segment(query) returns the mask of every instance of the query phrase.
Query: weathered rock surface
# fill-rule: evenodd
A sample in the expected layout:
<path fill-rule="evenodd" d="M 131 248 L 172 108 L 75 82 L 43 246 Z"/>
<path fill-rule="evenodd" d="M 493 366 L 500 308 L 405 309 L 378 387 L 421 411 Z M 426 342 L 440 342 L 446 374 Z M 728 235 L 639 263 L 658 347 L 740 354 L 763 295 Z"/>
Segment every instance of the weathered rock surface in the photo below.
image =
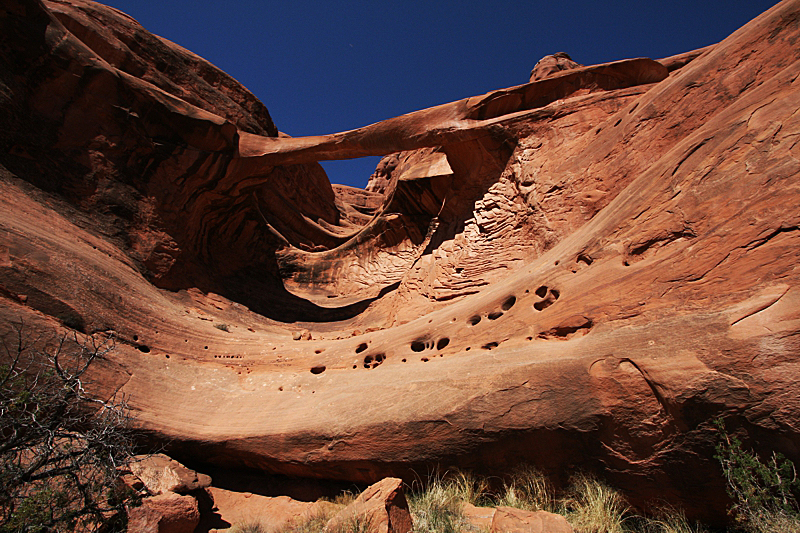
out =
<path fill-rule="evenodd" d="M 247 492 L 237 492 L 210 486 L 207 490 L 213 503 L 213 508 L 203 515 L 200 522 L 200 528 L 204 530 L 217 529 L 224 530 L 230 526 L 242 526 L 254 524 L 260 524 L 266 531 L 277 531 L 290 524 L 299 524 L 318 516 L 332 516 L 341 507 L 327 501 L 307 502 L 295 500 L 286 496 L 269 497 Z"/>
<path fill-rule="evenodd" d="M 146 498 L 142 500 L 141 505 L 128 509 L 128 533 L 193 533 L 200 520 L 200 516 L 196 499 L 188 495 L 181 495 L 169 492 Z"/>
<path fill-rule="evenodd" d="M 562 71 L 578 68 L 584 66 L 572 60 L 568 54 L 564 52 L 559 52 L 544 57 L 537 62 L 530 74 L 530 82 L 537 81 L 549 77 Z"/>
<path fill-rule="evenodd" d="M 493 507 L 479 507 L 468 503 L 464 503 L 463 508 L 463 515 L 467 523 L 467 530 L 476 532 L 487 531 L 491 528 L 492 522 L 497 509 Z"/>
<path fill-rule="evenodd" d="M 181 459 L 290 475 L 372 483 L 386 476 L 411 477 L 440 463 L 496 473 L 529 461 L 562 485 L 576 468 L 599 473 L 639 505 L 665 499 L 701 519 L 725 518 L 725 487 L 712 456 L 716 436 L 710 421 L 719 416 L 748 434 L 747 444 L 800 461 L 800 271 L 800 60 L 800 1 L 785 0 L 713 47 L 656 61 L 642 58 L 561 70 L 537 81 L 427 109 L 347 132 L 304 138 L 279 137 L 263 105 L 230 77 L 183 49 L 149 34 L 123 13 L 81 1 L 4 0 L 0 9 L 0 326 L 21 320 L 33 331 L 115 332 L 118 350 L 94 369 L 98 394 L 125 393 L 140 427 Z M 369 192 L 331 187 L 317 161 L 385 154 Z"/>
<path fill-rule="evenodd" d="M 410 533 L 412 529 L 412 521 L 407 502 L 403 490 L 403 480 L 396 478 L 386 478 L 365 489 L 353 502 L 330 519 L 326 525 L 326 531 L 367 531 L 371 533 Z M 361 527 L 352 527 L 359 523 Z"/>
<path fill-rule="evenodd" d="M 192 470 L 163 454 L 155 454 L 135 457 L 129 467 L 133 475 L 137 477 L 150 494 L 155 495 L 170 492 L 185 494 L 198 489 L 202 489 L 210 486 L 212 481 L 210 476 Z"/>
<path fill-rule="evenodd" d="M 573 528 L 563 516 L 545 511 L 526 511 L 514 508 L 501 506 L 495 510 L 490 529 L 490 533 L 573 533 Z"/>

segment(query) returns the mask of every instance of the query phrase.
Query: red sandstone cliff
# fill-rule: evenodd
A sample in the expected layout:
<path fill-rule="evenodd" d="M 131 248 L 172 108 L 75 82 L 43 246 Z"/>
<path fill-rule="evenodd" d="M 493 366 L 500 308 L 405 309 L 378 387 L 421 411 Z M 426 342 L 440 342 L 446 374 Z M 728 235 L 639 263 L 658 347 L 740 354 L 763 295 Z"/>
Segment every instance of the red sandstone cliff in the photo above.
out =
<path fill-rule="evenodd" d="M 186 50 L 152 35 L 121 12 L 84 0 L 7 0 L 0 8 L 0 313 L 3 328 L 20 319 L 35 332 L 70 326 L 86 333 L 113 330 L 120 341 L 116 355 L 96 370 L 101 390 L 121 389 L 129 398 L 141 428 L 183 458 L 294 475 L 370 482 L 387 475 L 407 476 L 440 463 L 498 473 L 526 460 L 563 482 L 575 468 L 598 471 L 640 504 L 657 497 L 682 505 L 697 516 L 718 517 L 724 510 L 723 484 L 714 464 L 712 419 L 721 416 L 749 433 L 752 444 L 800 460 L 799 254 L 800 248 L 800 1 L 784 1 L 712 48 L 659 61 L 641 58 L 593 66 L 541 69 L 533 82 L 394 118 L 352 131 L 302 139 L 279 136 L 265 107 L 233 79 Z M 386 154 L 368 191 L 330 186 L 317 161 Z"/>

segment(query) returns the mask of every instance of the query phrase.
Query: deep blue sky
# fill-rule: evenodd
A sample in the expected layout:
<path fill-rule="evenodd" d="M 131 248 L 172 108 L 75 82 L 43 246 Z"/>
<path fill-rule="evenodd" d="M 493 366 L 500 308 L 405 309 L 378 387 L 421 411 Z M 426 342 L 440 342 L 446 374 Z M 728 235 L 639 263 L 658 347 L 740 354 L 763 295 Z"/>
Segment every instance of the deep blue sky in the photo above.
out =
<path fill-rule="evenodd" d="M 771 0 L 577 1 L 436 1 L 296 1 L 242 0 L 235 2 L 199 0 L 107 0 L 109 4 L 133 16 L 150 31 L 173 41 L 205 58 L 237 79 L 265 103 L 279 129 L 293 136 L 323 134 L 352 129 L 401 114 L 528 81 L 529 70 L 544 55 L 564 50 L 578 63 L 591 64 L 638 56 L 660 58 L 704 46 L 721 40 L 775 3 Z M 363 186 L 380 158 L 366 158 L 349 162 L 324 163 L 332 182 Z"/>

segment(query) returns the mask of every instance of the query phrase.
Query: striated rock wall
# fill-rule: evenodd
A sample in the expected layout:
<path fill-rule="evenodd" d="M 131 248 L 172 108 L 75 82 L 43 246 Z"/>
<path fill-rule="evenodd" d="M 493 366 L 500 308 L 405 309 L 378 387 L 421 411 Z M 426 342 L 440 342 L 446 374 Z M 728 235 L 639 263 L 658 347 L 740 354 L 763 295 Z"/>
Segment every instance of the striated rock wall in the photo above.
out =
<path fill-rule="evenodd" d="M 523 462 L 533 463 L 562 485 L 576 468 L 596 472 L 620 488 L 638 505 L 665 499 L 706 520 L 725 518 L 724 484 L 712 456 L 716 435 L 710 421 L 721 416 L 761 451 L 777 450 L 798 462 L 800 295 L 797 270 L 800 239 L 800 81 L 800 1 L 785 0 L 715 46 L 657 61 L 641 58 L 539 73 L 532 82 L 405 115 L 347 132 L 301 139 L 278 135 L 264 106 L 236 82 L 194 55 L 147 32 L 118 11 L 84 1 L 7 0 L 0 13 L 0 326 L 23 322 L 30 331 L 114 332 L 118 351 L 96 371 L 97 391 L 126 393 L 142 430 L 182 459 L 296 476 L 374 482 L 386 476 L 410 478 L 439 463 L 499 474 Z M 385 155 L 366 191 L 329 185 L 318 160 Z"/>

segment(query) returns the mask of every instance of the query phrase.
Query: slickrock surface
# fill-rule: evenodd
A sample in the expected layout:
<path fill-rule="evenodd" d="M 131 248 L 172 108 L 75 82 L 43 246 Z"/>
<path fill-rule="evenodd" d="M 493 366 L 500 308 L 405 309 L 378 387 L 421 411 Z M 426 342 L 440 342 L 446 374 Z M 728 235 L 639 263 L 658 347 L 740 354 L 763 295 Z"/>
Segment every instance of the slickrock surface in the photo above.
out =
<path fill-rule="evenodd" d="M 713 454 L 715 416 L 750 434 L 749 444 L 800 460 L 800 272 L 800 1 L 784 1 L 713 47 L 657 61 L 641 58 L 555 71 L 530 83 L 427 109 L 347 132 L 300 139 L 279 135 L 264 106 L 234 80 L 188 51 L 150 34 L 119 11 L 83 0 L 4 0 L 0 13 L 0 325 L 22 321 L 33 333 L 71 327 L 85 333 L 114 331 L 118 347 L 112 358 L 95 367 L 97 392 L 126 394 L 139 426 L 178 458 L 290 475 L 371 483 L 390 475 L 409 479 L 439 463 L 496 474 L 530 461 L 562 485 L 577 468 L 599 473 L 640 506 L 655 498 L 683 506 L 692 517 L 724 518 L 724 486 Z M 331 186 L 317 161 L 384 154 L 367 191 Z"/>

